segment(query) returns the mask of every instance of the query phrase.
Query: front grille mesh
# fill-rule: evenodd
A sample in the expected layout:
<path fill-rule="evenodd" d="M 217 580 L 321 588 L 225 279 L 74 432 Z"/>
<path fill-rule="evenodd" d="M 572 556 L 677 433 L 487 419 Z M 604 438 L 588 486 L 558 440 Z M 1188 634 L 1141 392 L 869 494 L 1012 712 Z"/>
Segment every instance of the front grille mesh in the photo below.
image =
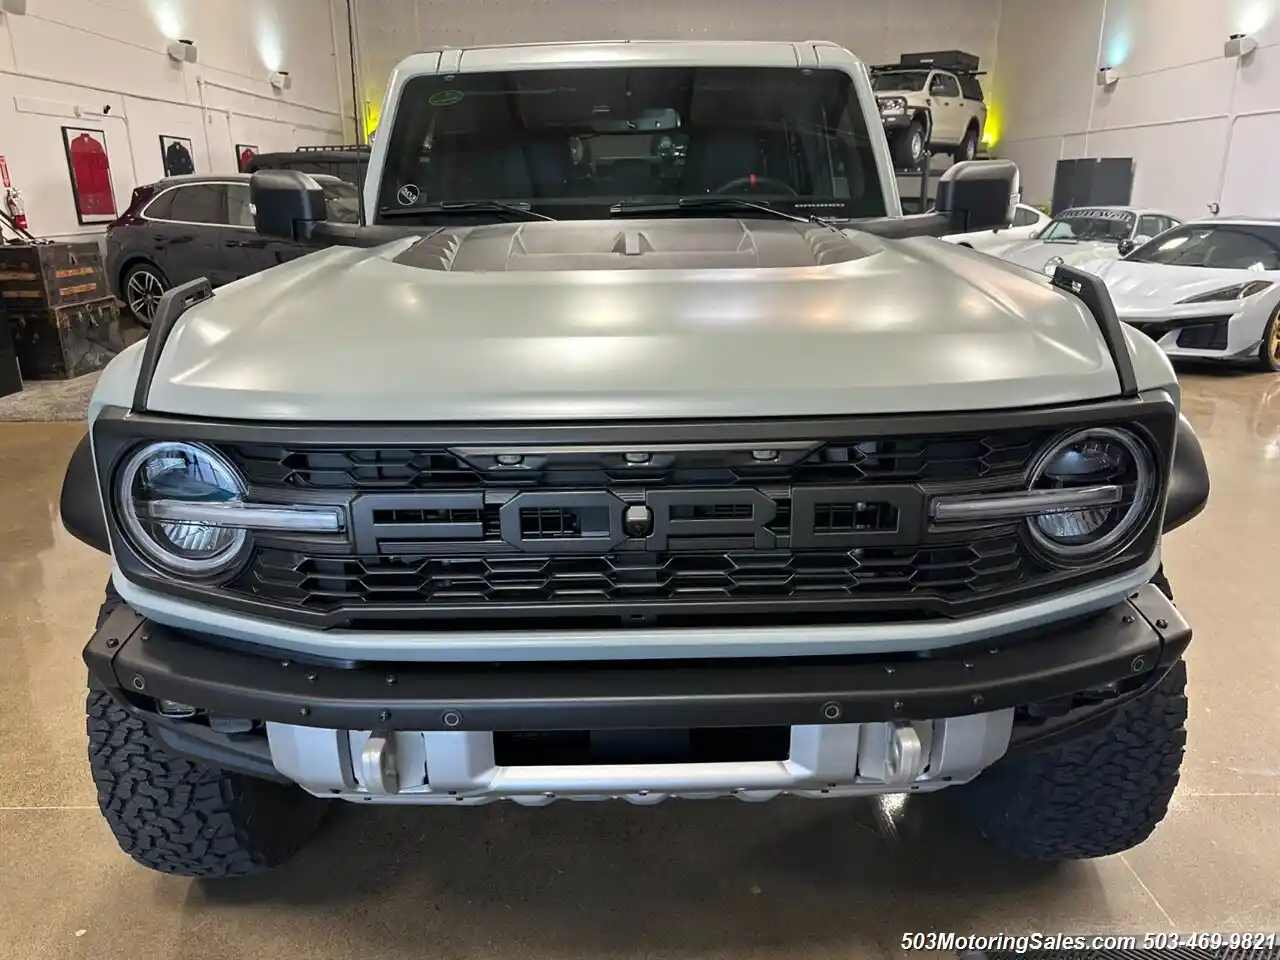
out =
<path fill-rule="evenodd" d="M 699 445 L 633 451 L 616 447 L 530 447 L 519 463 L 507 448 L 273 446 L 258 444 L 221 444 L 256 492 L 273 491 L 274 498 L 350 502 L 351 535 L 326 542 L 281 534 L 262 539 L 245 568 L 221 590 L 336 623 L 406 622 L 406 616 L 438 624 L 527 623 L 527 617 L 620 618 L 625 623 L 656 617 L 682 623 L 751 622 L 845 622 L 865 614 L 914 620 L 957 615 L 978 605 L 997 606 L 1002 596 L 1046 576 L 1014 524 L 993 524 L 952 534 L 927 528 L 924 493 L 1019 489 L 1034 458 L 1060 430 L 1054 427 L 902 437 L 857 436 L 827 441 L 790 440 L 783 425 L 776 450 Z M 619 499 L 640 532 L 610 526 Z M 650 538 L 660 489 L 667 532 Z M 754 524 L 757 509 L 769 509 L 768 519 Z"/>
<path fill-rule="evenodd" d="M 957 600 L 1020 583 L 1029 565 L 1016 534 L 969 543 L 929 548 L 867 548 L 849 551 L 753 551 L 615 554 L 603 556 L 507 557 L 320 557 L 279 550 L 261 550 L 235 587 L 256 596 L 320 612 L 340 607 L 485 605 L 544 603 L 569 604 L 625 602 L 743 600 L 846 600 L 860 597 L 907 598 L 919 594 Z"/>

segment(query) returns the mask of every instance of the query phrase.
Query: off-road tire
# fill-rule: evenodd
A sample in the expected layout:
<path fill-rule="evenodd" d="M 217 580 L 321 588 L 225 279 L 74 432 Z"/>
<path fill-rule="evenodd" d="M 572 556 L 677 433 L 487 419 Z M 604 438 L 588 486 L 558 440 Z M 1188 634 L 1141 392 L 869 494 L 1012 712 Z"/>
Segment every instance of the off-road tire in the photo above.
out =
<path fill-rule="evenodd" d="M 918 169 L 928 148 L 927 139 L 927 132 L 919 119 L 914 119 L 906 129 L 899 132 L 893 139 L 891 143 L 891 153 L 894 164 L 898 169 L 913 170 Z M 912 148 L 913 140 L 919 136 L 920 152 L 919 156 L 913 155 Z"/>
<path fill-rule="evenodd" d="M 981 834 L 990 843 L 1016 857 L 1039 860 L 1060 860 L 1094 858 L 1119 853 L 1144 842 L 1165 815 L 1177 784 L 1184 750 L 1187 711 L 1185 662 L 1179 661 L 1152 692 L 1120 708 L 1111 727 L 1028 758 L 993 767 L 964 789 Z"/>
<path fill-rule="evenodd" d="M 208 765 L 168 753 L 152 735 L 144 722 L 91 683 L 86 702 L 89 761 L 101 810 L 122 849 L 142 865 L 164 873 L 194 878 L 221 878 L 253 875 L 285 862 L 299 850 L 317 829 L 328 804 L 296 787 L 218 770 Z M 122 601 L 109 584 L 98 622 L 99 626 Z"/>
<path fill-rule="evenodd" d="M 976 127 L 970 126 L 961 141 L 951 152 L 953 160 L 958 162 L 976 158 L 978 150 L 978 133 Z"/>

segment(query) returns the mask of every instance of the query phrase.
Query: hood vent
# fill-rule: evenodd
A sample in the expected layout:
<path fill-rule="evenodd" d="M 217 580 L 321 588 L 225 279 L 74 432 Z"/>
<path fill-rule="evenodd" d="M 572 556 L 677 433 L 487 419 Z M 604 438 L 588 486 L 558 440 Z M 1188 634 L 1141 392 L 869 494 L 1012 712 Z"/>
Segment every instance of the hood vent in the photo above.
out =
<path fill-rule="evenodd" d="M 573 221 L 493 224 L 441 230 L 419 242 L 396 258 L 396 263 L 428 270 L 458 272 L 515 271 L 568 271 L 638 269 L 750 269 L 818 267 L 867 257 L 870 250 L 848 234 L 808 223 L 779 221 L 682 218 L 678 219 L 629 221 L 625 226 L 606 221 Z"/>

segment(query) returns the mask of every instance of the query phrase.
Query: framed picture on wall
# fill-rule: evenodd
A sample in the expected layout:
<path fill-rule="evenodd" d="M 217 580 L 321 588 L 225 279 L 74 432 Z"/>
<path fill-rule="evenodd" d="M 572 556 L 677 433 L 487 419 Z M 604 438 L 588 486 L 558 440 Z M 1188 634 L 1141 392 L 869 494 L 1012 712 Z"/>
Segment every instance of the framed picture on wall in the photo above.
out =
<path fill-rule="evenodd" d="M 83 225 L 97 224 L 109 222 L 117 217 L 113 192 L 106 138 L 103 130 L 91 128 L 61 127 L 78 221 Z"/>
<path fill-rule="evenodd" d="M 187 138 L 176 137 L 161 135 L 159 139 L 165 176 L 170 177 L 195 173 L 194 156 L 192 141 Z"/>
<path fill-rule="evenodd" d="M 239 171 L 243 173 L 248 171 L 250 166 L 259 153 L 259 149 L 257 145 L 237 144 L 235 148 Z"/>

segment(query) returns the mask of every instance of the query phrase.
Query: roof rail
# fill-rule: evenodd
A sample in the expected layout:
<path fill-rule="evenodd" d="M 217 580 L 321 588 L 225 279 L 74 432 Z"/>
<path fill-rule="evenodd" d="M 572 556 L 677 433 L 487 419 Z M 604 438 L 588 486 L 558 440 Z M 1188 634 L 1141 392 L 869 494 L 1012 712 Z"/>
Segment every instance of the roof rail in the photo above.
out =
<path fill-rule="evenodd" d="M 367 144 L 352 144 L 350 145 L 314 145 L 300 146 L 291 151 L 277 151 L 280 153 L 288 153 L 293 152 L 297 153 L 318 152 L 352 151 L 361 152 L 368 152 L 372 148 Z"/>

